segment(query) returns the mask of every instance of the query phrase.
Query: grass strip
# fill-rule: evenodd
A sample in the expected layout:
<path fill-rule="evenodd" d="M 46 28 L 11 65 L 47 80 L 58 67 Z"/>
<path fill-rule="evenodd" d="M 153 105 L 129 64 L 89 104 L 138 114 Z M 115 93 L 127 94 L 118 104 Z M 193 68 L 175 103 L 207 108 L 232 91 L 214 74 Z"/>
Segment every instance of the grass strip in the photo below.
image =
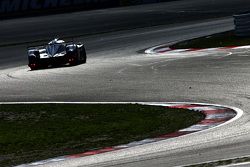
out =
<path fill-rule="evenodd" d="M 63 155 L 79 153 L 90 150 L 123 144 L 168 133 L 190 126 L 198 122 L 205 117 L 203 114 L 182 109 L 172 109 L 159 106 L 153 106 L 134 104 L 29 104 L 18 104 L 14 105 L 0 105 L 0 166 L 9 166 L 42 160 Z"/>
<path fill-rule="evenodd" d="M 198 49 L 213 48 L 220 47 L 235 46 L 239 46 L 250 45 L 250 37 L 239 37 L 235 36 L 234 31 L 228 31 L 226 32 L 220 33 L 193 39 L 184 41 L 171 45 L 170 48 L 177 49 L 187 49 L 191 48 Z"/>
<path fill-rule="evenodd" d="M 240 163 L 246 162 L 250 162 L 250 157 L 241 157 L 243 158 L 238 158 L 234 159 L 224 160 L 212 162 L 199 164 L 186 166 L 184 167 L 212 167 L 221 166 Z"/>

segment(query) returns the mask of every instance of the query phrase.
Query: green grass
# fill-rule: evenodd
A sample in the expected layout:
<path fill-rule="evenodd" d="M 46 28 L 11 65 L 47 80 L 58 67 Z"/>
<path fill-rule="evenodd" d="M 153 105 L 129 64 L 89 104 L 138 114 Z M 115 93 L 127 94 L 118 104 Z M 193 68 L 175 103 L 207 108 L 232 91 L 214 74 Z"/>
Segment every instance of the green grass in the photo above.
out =
<path fill-rule="evenodd" d="M 239 37 L 235 36 L 233 31 L 230 31 L 226 32 L 203 37 L 180 42 L 175 44 L 169 47 L 176 49 L 181 49 L 196 48 L 198 49 L 209 48 L 223 47 L 230 46 L 239 46 L 250 45 L 250 37 Z"/>
<path fill-rule="evenodd" d="M 27 105 L 0 105 L 0 166 L 8 166 L 41 160 L 58 156 L 82 152 L 105 147 L 128 143 L 132 141 L 153 137 L 187 127 L 201 120 L 204 116 L 197 112 L 192 112 L 182 109 L 167 109 L 163 107 L 156 106 L 116 104 L 86 104 L 82 105 L 68 104 L 35 104 Z"/>

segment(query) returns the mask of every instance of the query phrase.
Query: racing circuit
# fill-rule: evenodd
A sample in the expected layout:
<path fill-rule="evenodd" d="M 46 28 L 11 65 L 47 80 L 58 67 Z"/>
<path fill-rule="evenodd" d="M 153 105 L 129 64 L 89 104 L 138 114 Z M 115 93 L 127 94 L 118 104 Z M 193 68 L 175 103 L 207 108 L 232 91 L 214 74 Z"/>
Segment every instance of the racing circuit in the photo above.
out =
<path fill-rule="evenodd" d="M 144 50 L 163 44 L 169 44 L 183 40 L 233 29 L 232 13 L 247 9 L 250 3 L 244 0 L 220 1 L 191 0 L 187 1 L 181 0 L 160 4 L 154 4 L 76 13 L 1 21 L 0 34 L 1 38 L 0 45 L 0 101 L 4 102 L 49 101 L 59 101 L 72 102 L 76 101 L 91 102 L 194 102 L 218 104 L 240 108 L 245 112 L 241 118 L 224 126 L 152 144 L 141 146 L 136 149 L 126 149 L 82 158 L 78 161 L 89 162 L 88 166 L 106 166 L 127 167 L 131 166 L 146 167 L 155 165 L 159 166 L 179 166 L 223 159 L 228 159 L 250 155 L 250 140 L 249 107 L 250 89 L 249 85 L 250 65 L 249 48 L 215 50 L 211 51 L 163 54 L 146 54 Z M 46 41 L 56 36 L 74 38 L 85 43 L 88 59 L 86 64 L 69 67 L 52 68 L 34 71 L 30 71 L 27 65 L 26 47 L 32 44 Z M 68 161 L 59 166 L 74 166 L 74 161 Z M 42 26 L 46 23 L 46 27 Z"/>

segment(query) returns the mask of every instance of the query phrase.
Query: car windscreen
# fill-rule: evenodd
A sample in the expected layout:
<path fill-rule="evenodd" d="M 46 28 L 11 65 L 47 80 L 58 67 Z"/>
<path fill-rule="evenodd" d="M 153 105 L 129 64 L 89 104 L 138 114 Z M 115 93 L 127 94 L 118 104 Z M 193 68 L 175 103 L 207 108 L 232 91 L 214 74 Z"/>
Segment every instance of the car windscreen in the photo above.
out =
<path fill-rule="evenodd" d="M 63 44 L 50 44 L 48 45 L 47 45 L 46 49 L 48 54 L 53 55 L 60 53 L 65 51 L 65 45 Z"/>

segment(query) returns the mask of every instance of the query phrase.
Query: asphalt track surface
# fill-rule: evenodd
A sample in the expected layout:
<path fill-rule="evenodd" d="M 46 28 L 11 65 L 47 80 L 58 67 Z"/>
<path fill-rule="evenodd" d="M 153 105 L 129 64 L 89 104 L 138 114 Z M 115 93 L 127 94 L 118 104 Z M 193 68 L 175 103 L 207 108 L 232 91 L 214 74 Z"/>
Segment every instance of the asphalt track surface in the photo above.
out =
<path fill-rule="evenodd" d="M 163 166 L 185 165 L 190 164 L 249 155 L 250 151 L 250 121 L 249 101 L 250 95 L 250 57 L 247 49 L 232 53 L 222 52 L 197 56 L 190 54 L 186 56 L 173 55 L 169 56 L 146 55 L 141 53 L 143 49 L 163 43 L 171 43 L 181 40 L 233 29 L 233 20 L 229 15 L 247 9 L 250 3 L 244 0 L 225 1 L 185 0 L 159 4 L 103 10 L 22 19 L 1 21 L 0 34 L 1 39 L 0 46 L 0 101 L 68 101 L 103 102 L 122 102 L 137 101 L 152 102 L 181 101 L 213 103 L 238 107 L 246 113 L 239 120 L 222 127 L 157 143 L 153 146 L 149 145 L 140 147 L 136 150 L 124 150 L 119 152 L 83 158 L 79 160 L 85 163 L 90 163 L 94 166 L 136 166 L 143 167 L 156 165 Z M 85 42 L 88 55 L 87 64 L 70 67 L 62 67 L 31 71 L 27 68 L 26 47 L 30 45 L 38 44 L 52 36 L 73 37 L 77 40 Z M 75 162 L 67 162 L 73 166 Z"/>

